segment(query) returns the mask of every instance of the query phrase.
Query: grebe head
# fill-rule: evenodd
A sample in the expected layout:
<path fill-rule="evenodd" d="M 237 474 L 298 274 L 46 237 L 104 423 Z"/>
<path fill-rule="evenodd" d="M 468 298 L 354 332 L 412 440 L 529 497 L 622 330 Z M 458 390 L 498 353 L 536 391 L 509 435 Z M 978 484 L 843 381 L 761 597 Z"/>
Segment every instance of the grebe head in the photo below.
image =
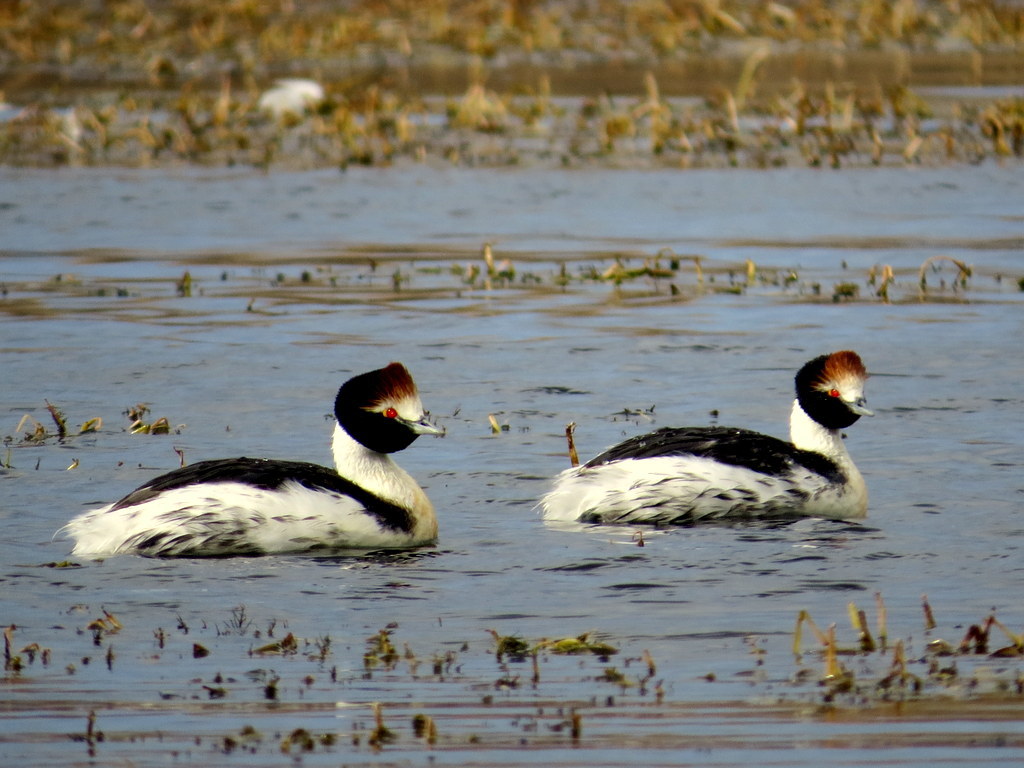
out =
<path fill-rule="evenodd" d="M 335 416 L 341 428 L 357 441 L 369 449 L 382 453 L 396 452 L 406 448 L 421 434 L 444 435 L 444 430 L 434 426 L 427 419 L 415 384 L 410 374 L 402 364 L 394 362 L 384 368 L 361 374 L 345 382 L 339 390 L 335 402 Z"/>
<path fill-rule="evenodd" d="M 810 418 L 830 430 L 842 429 L 855 423 L 860 417 L 874 415 L 867 407 L 863 391 L 868 374 L 859 356 L 853 351 L 839 351 L 815 358 L 804 365 L 797 374 L 795 380 L 797 399 L 800 406 Z"/>

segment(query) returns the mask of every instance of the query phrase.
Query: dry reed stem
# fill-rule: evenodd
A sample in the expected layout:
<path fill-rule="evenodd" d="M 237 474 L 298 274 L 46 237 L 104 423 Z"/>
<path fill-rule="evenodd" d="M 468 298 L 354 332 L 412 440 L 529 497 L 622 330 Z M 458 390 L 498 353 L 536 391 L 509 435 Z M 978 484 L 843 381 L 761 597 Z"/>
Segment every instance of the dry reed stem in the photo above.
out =
<path fill-rule="evenodd" d="M 579 459 L 574 440 L 574 433 L 576 426 L 576 422 L 571 422 L 566 425 L 565 432 L 567 442 L 568 454 L 571 467 L 575 467 L 579 466 Z"/>

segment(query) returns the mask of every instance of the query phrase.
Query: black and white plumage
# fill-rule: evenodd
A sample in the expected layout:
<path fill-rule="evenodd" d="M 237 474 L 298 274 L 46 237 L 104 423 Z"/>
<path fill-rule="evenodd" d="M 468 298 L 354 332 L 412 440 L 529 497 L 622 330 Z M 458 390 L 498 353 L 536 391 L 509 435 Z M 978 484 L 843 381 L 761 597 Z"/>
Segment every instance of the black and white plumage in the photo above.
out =
<path fill-rule="evenodd" d="M 408 447 L 420 434 L 444 434 L 427 420 L 415 384 L 405 367 L 396 362 L 383 368 L 359 375 L 341 385 L 334 404 L 335 424 L 332 443 L 335 470 L 312 463 L 243 457 L 198 462 L 159 476 L 114 503 L 76 517 L 60 531 L 75 539 L 73 554 L 91 556 L 134 553 L 152 556 L 225 556 L 349 549 L 404 548 L 430 543 L 437 538 L 437 523 L 432 504 L 416 481 L 395 463 L 390 454 Z"/>
<path fill-rule="evenodd" d="M 840 431 L 871 413 L 865 406 L 864 389 L 867 373 L 857 353 L 841 351 L 809 360 L 795 376 L 796 394 L 790 417 L 791 442 L 737 427 L 669 427 L 625 440 L 582 465 L 561 472 L 538 506 L 546 520 L 630 524 L 685 525 L 715 521 L 809 517 L 852 519 L 866 516 L 868 489 L 847 451 Z"/>

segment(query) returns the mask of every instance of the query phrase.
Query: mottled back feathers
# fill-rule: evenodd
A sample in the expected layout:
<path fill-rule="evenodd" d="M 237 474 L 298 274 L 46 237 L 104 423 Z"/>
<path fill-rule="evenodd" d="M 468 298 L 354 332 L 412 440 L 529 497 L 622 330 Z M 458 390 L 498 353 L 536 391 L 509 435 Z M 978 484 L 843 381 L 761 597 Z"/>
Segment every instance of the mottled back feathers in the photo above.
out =
<path fill-rule="evenodd" d="M 202 461 L 177 469 L 153 479 L 118 501 L 111 507 L 111 511 L 142 504 L 169 490 L 202 484 L 221 483 L 238 483 L 265 490 L 277 490 L 286 483 L 292 483 L 317 491 L 323 491 L 351 497 L 365 507 L 367 512 L 375 517 L 383 527 L 405 532 L 412 529 L 413 521 L 408 510 L 384 500 L 337 474 L 334 470 L 312 463 L 240 457 L 236 458 Z"/>
<path fill-rule="evenodd" d="M 665 427 L 650 433 L 629 438 L 587 462 L 584 466 L 590 468 L 622 459 L 640 459 L 667 456 L 694 456 L 771 475 L 784 475 L 799 466 L 824 477 L 830 482 L 845 482 L 845 476 L 835 462 L 820 453 L 796 449 L 792 444 L 774 437 L 741 428 L 723 427 Z"/>

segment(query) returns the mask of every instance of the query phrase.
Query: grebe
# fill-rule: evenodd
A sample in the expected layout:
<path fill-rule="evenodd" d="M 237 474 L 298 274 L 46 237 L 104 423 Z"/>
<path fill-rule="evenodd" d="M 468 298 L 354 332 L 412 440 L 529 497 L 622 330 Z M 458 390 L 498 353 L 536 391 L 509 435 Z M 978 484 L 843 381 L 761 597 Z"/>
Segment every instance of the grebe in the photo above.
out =
<path fill-rule="evenodd" d="M 867 373 L 859 356 L 851 351 L 839 351 L 808 361 L 795 376 L 796 395 L 790 418 L 791 443 L 746 429 L 723 427 L 668 427 L 623 441 L 583 465 L 563 471 L 538 506 L 546 520 L 665 525 L 686 525 L 720 520 L 813 517 L 840 519 L 864 518 L 867 511 L 867 491 L 864 480 L 848 454 L 840 430 L 873 413 L 866 408 L 863 391 Z"/>
<path fill-rule="evenodd" d="M 386 367 L 353 377 L 340 387 L 334 405 L 333 459 L 337 471 L 313 463 L 246 458 L 203 461 L 160 475 L 113 504 L 81 514 L 60 530 L 75 539 L 73 554 L 92 556 L 131 553 L 153 556 L 223 556 L 302 552 L 311 550 L 397 548 L 412 547 L 432 542 L 438 534 L 433 507 L 418 483 L 388 456 L 407 447 L 421 434 L 443 435 L 443 431 L 428 422 L 414 381 L 404 366 L 393 362 Z"/>

